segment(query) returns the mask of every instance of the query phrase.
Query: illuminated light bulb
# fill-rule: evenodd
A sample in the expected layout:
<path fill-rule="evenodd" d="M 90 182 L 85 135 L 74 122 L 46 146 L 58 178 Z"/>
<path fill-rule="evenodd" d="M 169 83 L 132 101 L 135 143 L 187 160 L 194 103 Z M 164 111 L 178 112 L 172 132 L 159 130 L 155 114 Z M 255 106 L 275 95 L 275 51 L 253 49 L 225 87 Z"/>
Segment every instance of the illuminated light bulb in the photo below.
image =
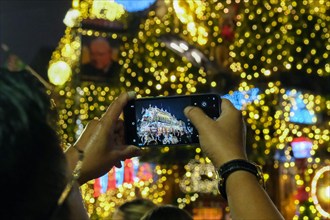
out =
<path fill-rule="evenodd" d="M 194 57 L 195 61 L 200 64 L 201 62 L 201 57 L 197 52 L 193 51 L 194 52 L 191 52 L 192 57 Z"/>
<path fill-rule="evenodd" d="M 176 76 L 175 75 L 171 75 L 170 78 L 171 82 L 175 82 L 176 80 Z"/>
<path fill-rule="evenodd" d="M 264 73 L 265 76 L 270 76 L 271 75 L 271 71 L 269 70 L 265 70 Z"/>
<path fill-rule="evenodd" d="M 328 185 L 329 186 L 319 187 L 318 191 L 319 189 L 319 197 L 320 201 L 324 201 L 324 202 L 329 204 L 330 202 L 330 186 Z"/>
<path fill-rule="evenodd" d="M 325 179 L 326 174 L 324 173 L 329 172 L 330 172 L 330 166 L 327 166 L 323 167 L 317 171 L 316 172 L 311 184 L 311 194 L 313 202 L 316 208 L 322 216 L 326 218 L 330 218 L 330 213 L 328 209 L 326 207 L 328 206 L 322 206 L 319 200 L 327 201 L 329 201 L 324 204 L 328 204 L 329 203 L 330 193 L 330 187 L 327 180 L 327 186 L 322 187 L 318 187 L 318 183 L 321 178 Z"/>
<path fill-rule="evenodd" d="M 185 52 L 184 51 L 183 48 L 180 47 L 180 46 L 173 42 L 171 42 L 170 44 L 170 48 L 171 47 L 175 50 L 181 53 Z"/>
<path fill-rule="evenodd" d="M 78 18 L 79 18 L 81 14 L 79 10 L 75 9 L 69 9 L 65 16 L 64 20 L 63 18 L 63 23 L 68 27 L 73 27 L 77 25 L 78 23 Z"/>
<path fill-rule="evenodd" d="M 79 6 L 79 0 L 73 0 L 72 5 L 73 8 L 78 8 Z"/>
<path fill-rule="evenodd" d="M 181 47 L 179 48 L 181 48 L 185 51 L 187 51 L 189 48 L 187 44 L 182 42 L 181 42 L 179 46 Z"/>
<path fill-rule="evenodd" d="M 93 3 L 91 13 L 92 15 L 96 16 L 96 18 L 104 19 L 104 18 L 109 20 L 112 21 L 113 21 L 122 17 L 122 16 L 125 12 L 124 6 L 113 1 L 113 0 L 104 1 L 100 1 L 95 0 Z"/>
<path fill-rule="evenodd" d="M 52 64 L 51 64 L 48 70 L 48 77 L 51 83 L 55 85 L 64 85 L 69 79 L 72 73 L 71 67 L 65 62 L 63 61 L 58 61 Z"/>

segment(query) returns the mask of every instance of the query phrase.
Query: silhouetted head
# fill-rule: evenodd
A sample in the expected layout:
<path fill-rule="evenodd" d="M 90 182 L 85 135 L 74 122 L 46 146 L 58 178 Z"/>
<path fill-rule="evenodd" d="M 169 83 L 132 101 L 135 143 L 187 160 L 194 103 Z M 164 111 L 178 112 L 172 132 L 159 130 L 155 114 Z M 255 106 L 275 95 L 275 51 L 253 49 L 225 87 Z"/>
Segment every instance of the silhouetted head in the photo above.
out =
<path fill-rule="evenodd" d="M 55 131 L 49 123 L 50 99 L 46 94 L 44 89 L 35 78 L 25 71 L 19 72 L 10 72 L 1 68 L 0 73 L 0 179 L 0 194 L 4 200 L 0 209 L 0 215 L 2 219 L 48 219 L 53 211 L 56 207 L 56 202 L 64 188 L 66 183 L 66 161 Z M 60 219 L 66 219 L 63 215 Z M 63 210 L 67 209 L 63 206 Z"/>
<path fill-rule="evenodd" d="M 156 206 L 151 200 L 145 199 L 135 199 L 130 201 L 126 202 L 120 206 L 118 208 L 114 214 L 113 217 L 114 220 L 140 220 L 142 216 L 143 216 L 150 210 L 156 207 Z"/>
<path fill-rule="evenodd" d="M 163 205 L 149 211 L 146 215 L 141 218 L 141 220 L 186 220 L 193 220 L 192 216 L 185 210 L 184 210 L 172 205 Z"/>

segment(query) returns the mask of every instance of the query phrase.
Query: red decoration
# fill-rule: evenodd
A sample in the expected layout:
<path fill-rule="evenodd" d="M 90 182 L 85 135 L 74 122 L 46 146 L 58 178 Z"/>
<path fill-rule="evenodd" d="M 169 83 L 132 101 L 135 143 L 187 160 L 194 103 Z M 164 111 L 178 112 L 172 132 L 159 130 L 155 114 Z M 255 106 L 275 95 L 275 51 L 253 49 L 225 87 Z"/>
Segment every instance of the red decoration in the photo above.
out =
<path fill-rule="evenodd" d="M 93 196 L 95 197 L 99 197 L 102 193 L 101 192 L 102 186 L 101 188 L 101 183 L 100 178 L 96 178 L 98 179 L 95 179 L 94 188 L 94 192 Z"/>
<path fill-rule="evenodd" d="M 131 159 L 127 159 L 126 161 L 125 159 L 124 166 L 124 182 L 127 183 L 133 183 L 134 181 L 134 170 L 133 163 Z"/>
<path fill-rule="evenodd" d="M 297 189 L 297 193 L 295 195 L 295 199 L 299 201 L 300 203 L 308 200 L 309 198 L 309 196 L 308 191 L 307 193 L 304 186 L 302 186 Z"/>
<path fill-rule="evenodd" d="M 229 25 L 224 25 L 222 28 L 221 34 L 224 39 L 228 41 L 233 41 L 235 35 L 234 30 L 232 26 L 228 24 Z"/>
<path fill-rule="evenodd" d="M 94 189 L 94 197 L 98 197 L 102 194 L 109 190 L 117 188 L 116 187 L 116 182 L 115 167 L 113 167 L 107 174 L 103 176 L 96 179 L 95 178 Z M 105 192 L 102 186 L 102 183 L 101 178 L 105 178 L 106 176 L 107 180 L 106 190 Z"/>
<path fill-rule="evenodd" d="M 114 189 L 116 188 L 116 169 L 114 166 L 108 173 L 108 181 L 107 190 Z"/>

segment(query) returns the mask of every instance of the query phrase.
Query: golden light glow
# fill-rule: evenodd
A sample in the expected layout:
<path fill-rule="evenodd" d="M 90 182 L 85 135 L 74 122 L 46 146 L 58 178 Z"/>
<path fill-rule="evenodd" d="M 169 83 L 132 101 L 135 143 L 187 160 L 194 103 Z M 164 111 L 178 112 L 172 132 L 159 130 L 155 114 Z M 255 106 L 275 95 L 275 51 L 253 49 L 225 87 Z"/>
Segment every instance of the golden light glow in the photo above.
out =
<path fill-rule="evenodd" d="M 179 186 L 184 193 L 217 193 L 218 191 L 218 184 L 217 175 L 215 171 L 214 167 L 210 162 L 206 162 L 203 157 L 198 160 L 192 160 L 186 165 L 185 166 L 186 172 L 182 179 L 181 178 Z M 202 176 L 208 176 L 208 179 L 203 178 Z"/>
<path fill-rule="evenodd" d="M 312 198 L 316 208 L 322 216 L 326 218 L 330 218 L 329 201 L 330 203 L 330 190 L 329 192 L 330 186 L 330 179 L 328 178 L 330 175 L 330 166 L 325 166 L 320 169 L 316 172 L 311 185 L 311 192 Z M 321 187 L 319 182 L 321 178 L 325 179 L 325 183 L 321 184 L 323 185 Z M 325 203 L 321 203 L 320 199 L 321 200 L 325 200 Z"/>
<path fill-rule="evenodd" d="M 204 11 L 206 6 L 205 2 L 201 1 L 179 0 L 173 0 L 173 4 L 174 12 L 175 10 L 177 16 L 182 23 L 186 25 L 187 29 L 187 30 L 193 38 L 192 39 L 201 45 L 205 45 L 208 41 L 208 30 L 204 23 L 199 21 L 201 20 L 199 19 L 204 19 L 202 15 Z"/>
<path fill-rule="evenodd" d="M 96 215 L 100 218 L 110 218 L 119 205 L 124 203 L 126 201 L 132 200 L 136 198 L 136 189 L 139 189 L 141 194 L 143 198 L 149 199 L 155 203 L 155 204 L 159 204 L 163 203 L 163 198 L 166 194 L 166 192 L 169 187 L 166 183 L 167 178 L 165 177 L 168 175 L 172 175 L 172 172 L 177 170 L 177 167 L 173 167 L 168 169 L 165 169 L 160 166 L 155 166 L 155 173 L 161 176 L 157 177 L 158 181 L 154 182 L 153 180 L 145 181 L 139 181 L 132 183 L 125 183 L 114 189 L 110 190 L 96 198 L 94 196 L 94 189 L 91 187 L 94 183 L 94 179 L 81 187 L 81 191 L 84 198 L 86 207 L 90 215 Z"/>
<path fill-rule="evenodd" d="M 319 187 L 320 200 L 328 204 L 330 203 L 330 185 L 327 186 Z"/>
<path fill-rule="evenodd" d="M 113 0 L 94 0 L 93 3 L 91 11 L 91 17 L 95 17 L 101 19 L 106 19 L 112 21 L 119 19 L 125 12 L 123 5 L 117 3 Z"/>
<path fill-rule="evenodd" d="M 146 19 L 142 21 L 136 34 L 131 38 L 88 29 L 72 28 L 68 25 L 64 35 L 51 58 L 50 67 L 61 61 L 72 69 L 72 79 L 77 79 L 81 52 L 81 42 L 80 35 L 109 37 L 123 42 L 121 52 L 118 56 L 122 71 L 120 78 L 123 87 L 115 88 L 91 82 L 80 82 L 74 86 L 69 84 L 56 90 L 57 95 L 63 100 L 59 110 L 59 120 L 60 134 L 64 142 L 74 143 L 88 121 L 103 114 L 109 104 L 123 91 L 131 89 L 137 92 L 137 97 L 161 95 L 190 94 L 199 92 L 203 89 L 215 89 L 223 83 L 209 78 L 207 71 L 202 68 L 197 68 L 191 63 L 168 49 L 165 44 L 157 40 L 162 35 L 173 34 L 196 46 L 211 60 L 229 68 L 233 77 L 241 78 L 239 84 L 234 86 L 234 90 L 245 92 L 257 86 L 254 80 L 265 76 L 269 79 L 274 75 L 282 72 L 304 74 L 315 74 L 322 77 L 330 75 L 328 40 L 329 36 L 327 23 L 330 19 L 326 9 L 329 5 L 324 1 L 307 0 L 297 1 L 272 1 L 267 3 L 255 1 L 234 1 L 239 4 L 237 16 L 232 15 L 232 1 L 211 1 L 165 0 L 166 16 L 158 17 L 156 11 L 149 11 Z M 304 174 L 295 176 L 294 182 L 303 187 L 309 184 L 314 172 L 324 160 L 317 157 L 319 150 L 325 147 L 330 139 L 329 123 L 315 117 L 312 125 L 297 124 L 290 122 L 290 111 L 294 106 L 294 99 L 286 94 L 287 90 L 279 80 L 267 83 L 255 100 L 250 103 L 243 103 L 242 113 L 250 129 L 252 151 L 250 156 L 255 157 L 262 164 L 271 157 L 274 150 L 283 149 L 297 136 L 306 136 L 313 141 L 312 157 L 308 159 L 309 166 Z M 162 203 L 169 187 L 165 180 L 173 179 L 177 185 L 182 179 L 177 168 L 157 166 L 154 170 L 160 176 L 157 182 L 141 182 L 131 185 L 125 185 L 98 198 L 93 198 L 92 182 L 82 186 L 82 192 L 90 215 L 105 218 L 109 217 L 116 207 L 123 202 L 136 196 L 134 188 L 138 187 L 143 197 L 150 198 L 157 203 Z M 80 12 L 80 18 L 99 18 L 111 21 L 124 18 L 124 8 L 112 1 L 73 0 L 72 7 Z M 316 115 L 330 114 L 330 101 L 312 91 L 306 91 L 299 97 L 306 106 L 306 109 Z M 236 25 L 234 29 L 235 38 L 230 42 L 223 38 L 222 22 L 231 15 Z M 199 199 L 199 193 L 189 193 L 177 199 L 180 209 L 189 204 Z M 197 179 L 192 168 L 186 172 L 184 183 L 187 191 L 193 192 L 197 187 L 190 184 Z M 286 150 L 286 157 L 289 161 L 282 164 L 287 169 L 293 169 L 297 164 L 291 161 L 291 154 Z M 201 149 L 197 147 L 195 159 L 201 163 L 208 163 L 211 161 L 200 156 Z M 65 78 L 69 79 L 71 74 L 59 77 L 58 71 L 51 71 L 53 80 L 57 77 L 65 83 Z M 317 215 L 321 218 L 314 206 L 301 208 Z M 164 147 L 160 154 L 169 153 L 172 149 Z M 280 161 L 275 161 L 274 168 L 280 168 Z M 325 195 L 328 191 L 328 187 L 321 187 Z M 203 188 L 210 189 L 209 185 L 204 183 Z M 205 172 L 205 176 L 210 176 L 213 172 Z M 317 199 L 328 201 L 326 196 Z M 270 178 L 269 174 L 265 174 L 265 178 Z M 184 50 L 186 45 L 179 45 Z M 224 56 L 224 61 L 217 61 Z M 290 179 L 288 175 L 282 178 Z M 329 146 L 325 151 L 330 152 Z"/>
<path fill-rule="evenodd" d="M 72 73 L 70 66 L 65 62 L 63 61 L 59 61 L 52 64 L 51 65 L 48 70 L 48 77 L 51 83 L 55 85 L 64 85 L 69 79 Z"/>
<path fill-rule="evenodd" d="M 328 28 L 329 15 L 326 13 L 328 5 L 324 1 L 312 0 L 303 0 L 282 3 L 285 1 L 273 1 L 264 5 L 251 1 L 240 1 L 242 9 L 238 17 L 244 22 L 238 21 L 237 26 L 238 38 L 231 48 L 231 54 L 235 54 L 235 59 L 237 63 L 245 67 L 243 72 L 253 77 L 253 72 L 263 72 L 262 68 L 271 70 L 275 66 L 276 70 L 264 72 L 265 75 L 272 74 L 278 71 L 285 71 L 290 70 L 299 71 L 303 73 L 322 75 L 330 75 L 330 71 L 325 71 L 328 64 L 327 57 L 329 57 L 329 50 L 324 52 L 321 45 L 328 45 L 329 34 L 327 30 Z M 245 57 L 251 57 L 260 64 L 252 72 L 252 66 L 247 64 L 252 63 Z M 317 44 L 314 39 L 316 37 L 324 43 Z M 254 32 L 260 30 L 257 34 L 251 35 L 251 27 Z M 257 8 L 256 13 L 252 12 L 249 8 Z M 304 33 L 305 28 L 312 31 L 309 33 Z M 295 13 L 294 10 L 299 10 L 299 13 Z M 300 20 L 305 22 L 297 24 Z M 256 19 L 256 14 L 261 18 Z M 238 70 L 232 68 L 233 72 Z M 276 15 L 277 20 L 273 20 Z"/>
<path fill-rule="evenodd" d="M 69 27 L 73 27 L 77 25 L 78 25 L 78 20 L 81 14 L 79 10 L 77 9 L 69 9 L 69 10 L 65 16 L 64 20 L 63 21 L 65 25 Z"/>

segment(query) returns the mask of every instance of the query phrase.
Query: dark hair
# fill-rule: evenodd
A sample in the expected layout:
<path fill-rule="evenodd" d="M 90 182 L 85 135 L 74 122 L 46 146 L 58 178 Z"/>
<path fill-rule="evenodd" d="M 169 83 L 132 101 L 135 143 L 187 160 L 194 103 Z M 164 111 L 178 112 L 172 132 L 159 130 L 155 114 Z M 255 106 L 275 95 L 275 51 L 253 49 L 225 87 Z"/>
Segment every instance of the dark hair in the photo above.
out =
<path fill-rule="evenodd" d="M 175 220 L 193 220 L 192 216 L 185 210 L 172 205 L 162 205 L 164 206 L 160 206 L 154 209 L 149 211 L 146 215 L 141 218 L 141 220 Z"/>
<path fill-rule="evenodd" d="M 124 203 L 120 206 L 119 206 L 118 210 L 120 210 L 123 214 L 125 220 L 140 220 L 143 215 L 150 210 L 156 207 L 156 203 L 155 205 L 151 200 L 139 198 L 140 199 L 135 199 Z"/>
<path fill-rule="evenodd" d="M 8 70 L 0 69 L 0 179 L 0 191 L 1 196 L 4 201 L 1 206 L 0 213 L 1 218 L 6 219 L 47 219 L 56 207 L 56 202 L 64 188 L 66 183 L 66 161 L 55 131 L 48 123 L 48 113 L 50 109 L 50 100 L 41 86 L 38 81 L 25 71 L 19 72 L 9 72 Z"/>

